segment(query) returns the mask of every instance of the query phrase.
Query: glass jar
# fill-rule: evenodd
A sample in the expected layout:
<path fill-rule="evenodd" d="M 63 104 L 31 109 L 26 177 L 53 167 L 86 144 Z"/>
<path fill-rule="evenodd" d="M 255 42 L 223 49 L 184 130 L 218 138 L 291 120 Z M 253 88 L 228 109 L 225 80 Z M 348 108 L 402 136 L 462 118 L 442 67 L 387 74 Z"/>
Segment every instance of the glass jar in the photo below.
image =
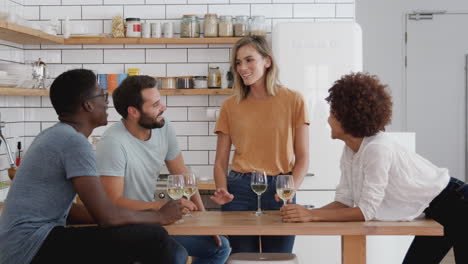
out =
<path fill-rule="evenodd" d="M 177 89 L 189 89 L 194 88 L 193 76 L 178 76 L 176 80 L 177 85 Z"/>
<path fill-rule="evenodd" d="M 248 34 L 248 24 L 249 20 L 248 16 L 236 16 L 234 24 L 234 36 L 239 37 L 247 36 Z"/>
<path fill-rule="evenodd" d="M 175 89 L 176 87 L 176 78 L 174 77 L 160 77 L 161 89 Z"/>
<path fill-rule="evenodd" d="M 216 14 L 206 14 L 204 20 L 204 37 L 218 37 L 218 19 Z"/>
<path fill-rule="evenodd" d="M 126 30 L 126 37 L 137 37 L 137 38 L 141 37 L 141 27 L 140 18 L 126 18 L 126 26 L 125 24 Z"/>
<path fill-rule="evenodd" d="M 208 87 L 207 76 L 194 76 L 194 88 L 206 88 Z"/>
<path fill-rule="evenodd" d="M 220 16 L 220 21 L 218 25 L 219 35 L 221 37 L 232 37 L 233 35 L 233 27 L 232 16 Z"/>
<path fill-rule="evenodd" d="M 181 38 L 198 38 L 199 36 L 200 28 L 199 21 L 196 15 L 184 15 L 181 22 L 180 29 L 180 34 Z"/>
<path fill-rule="evenodd" d="M 220 88 L 221 86 L 221 75 L 219 69 L 219 67 L 211 67 L 209 68 L 208 77 L 208 88 Z"/>
<path fill-rule="evenodd" d="M 265 17 L 263 16 L 253 16 L 251 20 L 250 27 L 250 35 L 255 36 L 253 35 L 260 36 L 266 37 L 266 30 Z"/>

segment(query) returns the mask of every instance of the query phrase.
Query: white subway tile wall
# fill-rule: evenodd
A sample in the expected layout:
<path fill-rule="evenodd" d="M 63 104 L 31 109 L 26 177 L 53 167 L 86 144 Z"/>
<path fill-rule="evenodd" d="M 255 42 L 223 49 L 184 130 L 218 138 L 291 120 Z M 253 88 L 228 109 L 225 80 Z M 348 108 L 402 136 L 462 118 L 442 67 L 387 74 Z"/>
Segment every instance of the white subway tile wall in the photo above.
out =
<path fill-rule="evenodd" d="M 57 17 L 62 23 L 66 16 L 70 19 L 72 33 L 85 29 L 86 33 L 98 34 L 111 32 L 111 16 L 138 17 L 149 22 L 173 22 L 176 35 L 180 32 L 179 22 L 182 14 L 197 14 L 202 19 L 205 13 L 216 13 L 220 15 L 266 15 L 267 31 L 271 32 L 274 24 L 289 21 L 324 21 L 335 20 L 346 21 L 354 19 L 354 0 L 119 0 L 0 0 L 0 10 L 9 10 L 37 23 L 44 24 Z M 207 75 L 209 66 L 219 66 L 222 71 L 226 71 L 229 67 L 231 44 L 191 45 L 76 45 L 71 46 L 55 45 L 22 45 L 0 40 L 0 63 L 20 63 L 41 58 L 48 64 L 50 78 L 54 78 L 64 71 L 76 68 L 87 68 L 99 73 L 126 73 L 129 68 L 139 68 L 142 75 L 161 76 Z M 203 178 L 212 178 L 216 146 L 216 134 L 213 133 L 215 122 L 209 121 L 206 115 L 206 108 L 219 108 L 228 95 L 212 96 L 162 96 L 161 101 L 169 107 L 165 113 L 166 118 L 172 121 L 176 130 L 178 143 L 186 162 Z M 48 97 L 18 97 L 0 96 L 0 108 L 1 120 L 7 122 L 3 132 L 7 135 L 12 149 L 16 149 L 16 141 L 21 140 L 26 150 L 36 135 L 57 122 L 57 117 Z M 115 111 L 111 100 L 109 110 L 109 124 L 94 131 L 92 136 L 100 136 L 111 125 L 120 120 L 119 114 Z M 4 148 L 0 146 L 0 181 L 7 179 L 5 171 L 8 166 Z"/>

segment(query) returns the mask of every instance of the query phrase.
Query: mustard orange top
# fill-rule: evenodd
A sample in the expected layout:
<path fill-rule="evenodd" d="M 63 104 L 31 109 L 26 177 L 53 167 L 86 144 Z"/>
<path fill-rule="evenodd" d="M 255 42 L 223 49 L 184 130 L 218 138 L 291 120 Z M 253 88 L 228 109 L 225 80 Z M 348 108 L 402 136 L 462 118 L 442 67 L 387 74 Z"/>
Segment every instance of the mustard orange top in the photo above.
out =
<path fill-rule="evenodd" d="M 236 103 L 234 95 L 225 100 L 220 111 L 220 115 L 215 128 L 215 133 L 221 132 L 230 136 L 235 149 L 232 165 L 233 170 L 243 173 L 251 172 L 255 170 L 263 170 L 269 175 L 275 175 L 292 171 L 295 160 L 294 149 L 295 129 L 305 124 L 309 125 L 309 122 L 303 97 L 300 93 L 284 88 L 280 88 L 277 94 L 260 100 L 249 98 L 244 99 L 240 103 Z"/>

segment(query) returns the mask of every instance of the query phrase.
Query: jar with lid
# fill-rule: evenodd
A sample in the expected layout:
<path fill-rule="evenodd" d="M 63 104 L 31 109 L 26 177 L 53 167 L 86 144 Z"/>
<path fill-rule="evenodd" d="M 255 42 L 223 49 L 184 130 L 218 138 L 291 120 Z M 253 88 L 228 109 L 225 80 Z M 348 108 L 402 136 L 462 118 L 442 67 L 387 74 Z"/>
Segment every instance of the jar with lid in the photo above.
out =
<path fill-rule="evenodd" d="M 263 16 L 253 16 L 251 20 L 250 27 L 250 35 L 255 36 L 253 35 L 260 36 L 266 36 L 266 30 L 265 17 Z"/>
<path fill-rule="evenodd" d="M 211 67 L 209 68 L 208 77 L 208 88 L 220 88 L 221 86 L 221 75 L 219 69 L 219 67 Z"/>
<path fill-rule="evenodd" d="M 218 25 L 219 35 L 221 37 L 232 37 L 233 35 L 233 27 L 232 16 L 220 16 L 220 21 Z"/>
<path fill-rule="evenodd" d="M 128 71 L 128 76 L 133 76 L 140 75 L 140 69 L 138 68 L 129 68 Z"/>
<path fill-rule="evenodd" d="M 218 37 L 218 19 L 216 14 L 206 14 L 204 18 L 204 36 L 207 37 Z"/>
<path fill-rule="evenodd" d="M 208 86 L 207 80 L 207 76 L 194 76 L 194 88 L 207 88 Z"/>
<path fill-rule="evenodd" d="M 193 77 L 194 76 L 178 76 L 176 80 L 177 85 L 177 89 L 187 89 L 194 88 Z"/>
<path fill-rule="evenodd" d="M 138 38 L 141 37 L 141 27 L 140 18 L 126 18 L 126 37 L 134 37 Z"/>
<path fill-rule="evenodd" d="M 248 34 L 248 24 L 249 20 L 248 16 L 236 16 L 234 23 L 234 36 L 239 37 L 247 36 Z"/>
<path fill-rule="evenodd" d="M 195 15 L 184 15 L 181 22 L 180 29 L 180 36 L 183 38 L 197 38 L 199 37 L 200 27 L 199 21 L 197 16 Z"/>
<path fill-rule="evenodd" d="M 161 89 L 175 89 L 176 87 L 176 78 L 174 77 L 159 77 L 161 86 Z"/>

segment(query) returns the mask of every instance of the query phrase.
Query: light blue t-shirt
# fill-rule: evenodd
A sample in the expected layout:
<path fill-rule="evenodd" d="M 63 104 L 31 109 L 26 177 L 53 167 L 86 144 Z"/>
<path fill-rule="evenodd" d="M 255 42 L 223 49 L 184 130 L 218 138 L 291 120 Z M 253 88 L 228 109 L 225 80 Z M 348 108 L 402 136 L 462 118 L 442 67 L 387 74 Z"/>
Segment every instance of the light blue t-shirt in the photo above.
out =
<path fill-rule="evenodd" d="M 123 196 L 129 199 L 143 201 L 153 201 L 154 192 L 156 187 L 156 181 L 165 160 L 172 160 L 176 158 L 180 152 L 178 146 L 174 128 L 169 120 L 165 119 L 165 124 L 162 128 L 152 129 L 150 139 L 143 141 L 131 135 L 121 121 L 111 126 L 103 135 L 97 146 L 96 155 L 98 171 L 100 175 L 124 177 L 124 192 Z"/>
<path fill-rule="evenodd" d="M 17 264 L 30 263 L 51 230 L 56 226 L 64 226 L 72 203 L 76 193 L 70 178 L 81 176 L 98 176 L 97 172 L 94 152 L 86 137 L 69 125 L 63 123 L 59 123 L 41 132 L 34 140 L 28 150 L 18 170 L 10 188 L 3 213 L 0 219 L 0 263 Z"/>

